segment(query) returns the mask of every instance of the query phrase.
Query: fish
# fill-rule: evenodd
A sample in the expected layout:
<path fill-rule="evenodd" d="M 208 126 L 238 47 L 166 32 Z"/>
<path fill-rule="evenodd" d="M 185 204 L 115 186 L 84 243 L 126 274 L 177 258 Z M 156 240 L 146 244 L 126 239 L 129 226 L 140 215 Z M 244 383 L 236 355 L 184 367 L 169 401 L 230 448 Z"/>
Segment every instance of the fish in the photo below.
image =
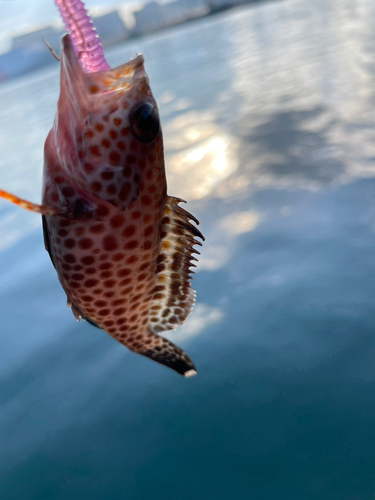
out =
<path fill-rule="evenodd" d="M 159 113 L 144 66 L 144 58 L 140 53 L 121 66 L 111 69 L 105 59 L 100 39 L 82 0 L 55 0 L 69 33 L 62 37 L 60 55 L 60 81 L 60 91 L 54 123 L 45 141 L 42 202 L 39 206 L 0 189 L 0 196 L 23 208 L 41 214 L 45 245 L 74 317 L 101 329 L 130 350 L 165 366 L 186 377 L 197 374 L 195 365 L 185 352 L 160 334 L 183 324 L 193 307 L 196 295 L 191 285 L 195 256 L 200 253 L 194 248 L 205 240 L 198 228 L 199 221 L 179 205 L 185 200 L 167 195 L 163 140 Z"/>

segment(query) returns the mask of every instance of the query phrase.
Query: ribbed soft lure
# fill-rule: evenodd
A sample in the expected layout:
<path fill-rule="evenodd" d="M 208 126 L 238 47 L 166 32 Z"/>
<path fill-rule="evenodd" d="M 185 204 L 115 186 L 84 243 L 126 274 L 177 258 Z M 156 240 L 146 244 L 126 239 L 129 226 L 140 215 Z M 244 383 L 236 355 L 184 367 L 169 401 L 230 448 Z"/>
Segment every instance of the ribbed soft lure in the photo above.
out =
<path fill-rule="evenodd" d="M 75 317 L 81 318 L 102 329 L 131 350 L 165 365 L 186 376 L 196 374 L 194 364 L 185 353 L 157 333 L 172 329 L 184 322 L 194 304 L 195 294 L 189 283 L 195 243 L 195 237 L 204 238 L 190 220 L 198 224 L 198 220 L 178 206 L 181 200 L 167 196 L 162 137 L 157 106 L 150 89 L 142 55 L 115 69 L 110 69 L 105 60 L 99 38 L 82 2 L 78 0 L 55 0 L 70 34 L 62 37 L 60 95 L 54 124 L 46 140 L 42 197 L 42 205 L 36 205 L 0 190 L 0 195 L 22 207 L 42 214 L 45 244 Z"/>

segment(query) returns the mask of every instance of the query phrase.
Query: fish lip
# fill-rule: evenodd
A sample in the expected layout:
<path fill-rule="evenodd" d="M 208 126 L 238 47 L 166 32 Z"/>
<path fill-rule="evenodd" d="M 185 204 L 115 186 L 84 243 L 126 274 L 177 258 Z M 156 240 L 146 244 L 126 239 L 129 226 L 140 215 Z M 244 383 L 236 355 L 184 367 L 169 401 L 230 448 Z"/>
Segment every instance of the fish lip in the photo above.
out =
<path fill-rule="evenodd" d="M 83 89 L 87 97 L 96 94 L 106 94 L 121 91 L 125 91 L 137 82 L 143 79 L 148 80 L 144 67 L 144 58 L 142 54 L 138 54 L 127 62 L 112 69 L 89 73 L 85 72 L 75 52 L 69 34 L 62 36 L 61 59 L 61 66 L 72 82 L 83 82 Z"/>

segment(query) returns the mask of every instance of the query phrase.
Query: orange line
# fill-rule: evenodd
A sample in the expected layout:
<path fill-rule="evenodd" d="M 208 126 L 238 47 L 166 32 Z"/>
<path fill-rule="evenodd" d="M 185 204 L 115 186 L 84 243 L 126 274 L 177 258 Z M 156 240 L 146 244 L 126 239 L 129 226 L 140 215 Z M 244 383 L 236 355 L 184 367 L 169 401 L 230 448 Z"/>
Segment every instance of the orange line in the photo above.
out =
<path fill-rule="evenodd" d="M 10 193 L 0 189 L 0 197 L 24 209 L 37 213 L 45 215 L 57 215 L 62 213 L 61 209 L 44 205 L 39 205 L 28 201 L 14 195 Z"/>

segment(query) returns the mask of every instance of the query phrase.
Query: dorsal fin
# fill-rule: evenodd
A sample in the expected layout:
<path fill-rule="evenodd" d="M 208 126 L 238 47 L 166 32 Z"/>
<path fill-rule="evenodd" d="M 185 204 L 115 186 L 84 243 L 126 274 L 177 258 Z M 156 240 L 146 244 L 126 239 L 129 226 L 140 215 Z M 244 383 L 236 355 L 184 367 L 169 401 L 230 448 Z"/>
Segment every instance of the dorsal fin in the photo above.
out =
<path fill-rule="evenodd" d="M 157 272 L 156 283 L 150 309 L 149 324 L 152 331 L 157 332 L 170 330 L 183 323 L 191 311 L 195 301 L 195 291 L 191 288 L 190 281 L 193 271 L 189 268 L 196 266 L 191 262 L 198 260 L 192 255 L 200 253 L 192 247 L 196 245 L 203 245 L 194 237 L 204 238 L 200 232 L 189 220 L 193 220 L 197 225 L 199 220 L 177 205 L 184 200 L 168 196 L 164 207 L 161 230 L 161 243 L 159 255 L 157 261 Z"/>

